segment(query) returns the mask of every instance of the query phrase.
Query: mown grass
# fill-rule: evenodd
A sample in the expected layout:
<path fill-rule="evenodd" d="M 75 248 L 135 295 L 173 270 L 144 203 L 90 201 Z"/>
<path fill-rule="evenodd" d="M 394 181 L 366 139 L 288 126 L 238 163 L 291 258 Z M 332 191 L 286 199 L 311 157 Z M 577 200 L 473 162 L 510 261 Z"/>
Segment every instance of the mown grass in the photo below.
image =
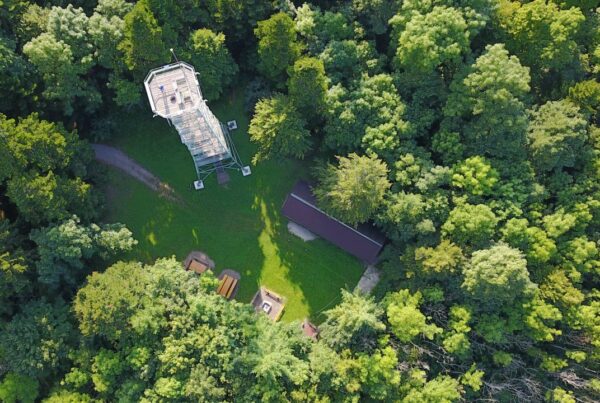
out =
<path fill-rule="evenodd" d="M 321 312 L 339 301 L 341 288 L 353 289 L 362 273 L 362 266 L 357 260 L 321 239 L 306 243 L 287 232 L 287 220 L 279 214 L 285 197 L 297 179 L 306 175 L 306 166 L 301 162 L 289 160 L 264 163 L 252 168 L 252 176 L 244 177 L 238 172 L 230 171 L 231 182 L 225 187 L 218 186 L 214 174 L 205 182 L 206 188 L 200 192 L 191 189 L 195 174 L 192 160 L 185 146 L 180 143 L 177 133 L 161 118 L 153 118 L 149 109 L 139 112 L 118 114 L 119 129 L 112 142 L 171 186 L 182 199 L 179 204 L 160 196 L 118 171 L 110 169 L 107 187 L 108 205 L 107 221 L 124 223 L 132 230 L 139 243 L 135 250 L 125 257 L 150 262 L 158 257 L 174 255 L 182 261 L 191 250 L 202 250 L 215 260 L 218 274 L 222 268 L 232 268 L 242 274 L 237 300 L 249 301 L 261 284 L 288 298 L 283 320 L 288 321 L 309 317 L 317 323 L 323 320 Z M 248 119 L 244 111 L 241 94 L 232 93 L 228 98 L 210 106 L 222 121 L 236 119 L 239 129 L 232 132 L 232 137 L 244 163 L 248 164 L 254 151 L 247 135 Z"/>

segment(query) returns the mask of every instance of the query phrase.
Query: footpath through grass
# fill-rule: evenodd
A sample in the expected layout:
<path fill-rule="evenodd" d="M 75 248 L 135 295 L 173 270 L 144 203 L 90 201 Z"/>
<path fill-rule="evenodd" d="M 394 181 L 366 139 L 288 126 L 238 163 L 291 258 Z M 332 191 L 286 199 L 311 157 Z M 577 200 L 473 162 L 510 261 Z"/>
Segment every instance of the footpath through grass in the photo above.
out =
<path fill-rule="evenodd" d="M 296 161 L 278 161 L 252 166 L 253 175 L 246 177 L 235 171 L 229 171 L 231 180 L 224 188 L 218 185 L 213 174 L 205 183 L 206 189 L 197 192 L 191 189 L 195 174 L 192 159 L 175 130 L 163 118 L 153 118 L 150 109 L 130 114 L 123 113 L 118 118 L 119 131 L 112 142 L 174 188 L 184 202 L 178 204 L 158 195 L 139 183 L 118 171 L 111 169 L 106 190 L 108 197 L 107 221 L 124 223 L 132 230 L 139 244 L 127 258 L 150 262 L 159 257 L 175 255 L 181 261 L 192 250 L 203 250 L 217 263 L 216 273 L 225 268 L 237 270 L 242 276 L 237 299 L 248 303 L 261 284 L 288 298 L 283 319 L 287 321 L 310 317 L 317 322 L 322 321 L 321 311 L 339 302 L 341 288 L 353 289 L 363 272 L 359 261 L 321 239 L 306 243 L 286 231 L 287 220 L 279 214 L 286 194 L 290 191 L 295 181 L 306 174 L 306 166 Z M 232 132 L 232 137 L 244 163 L 249 165 L 254 149 L 247 136 L 248 120 L 243 109 L 242 97 L 233 94 L 227 99 L 210 106 L 217 117 L 224 121 L 236 119 L 239 128 Z"/>

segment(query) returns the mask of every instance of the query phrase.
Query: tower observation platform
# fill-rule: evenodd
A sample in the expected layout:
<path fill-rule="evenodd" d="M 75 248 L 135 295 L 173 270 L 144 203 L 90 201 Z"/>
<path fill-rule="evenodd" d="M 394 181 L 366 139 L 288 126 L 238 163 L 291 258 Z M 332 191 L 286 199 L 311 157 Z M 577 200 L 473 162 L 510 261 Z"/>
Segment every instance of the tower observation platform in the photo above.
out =
<path fill-rule="evenodd" d="M 226 168 L 230 169 L 241 170 L 245 176 L 251 173 L 249 167 L 243 167 L 238 154 L 230 137 L 228 128 L 219 121 L 209 109 L 202 95 L 196 72 L 190 64 L 179 61 L 150 71 L 144 81 L 146 91 L 151 108 L 155 115 L 167 119 L 178 131 L 182 143 L 186 145 L 194 162 L 198 179 L 194 184 L 197 189 L 203 188 L 203 180 L 214 171 L 223 172 Z"/>

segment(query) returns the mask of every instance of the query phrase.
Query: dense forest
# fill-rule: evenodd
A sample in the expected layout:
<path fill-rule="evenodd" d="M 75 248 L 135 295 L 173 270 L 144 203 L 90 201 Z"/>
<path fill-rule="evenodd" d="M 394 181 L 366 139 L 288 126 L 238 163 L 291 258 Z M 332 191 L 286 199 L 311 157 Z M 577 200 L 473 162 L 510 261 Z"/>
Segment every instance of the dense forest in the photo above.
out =
<path fill-rule="evenodd" d="M 600 13 L 597 0 L 318 0 L 308 3 L 285 0 L 2 0 L 0 8 L 0 402 L 367 401 L 407 402 L 500 401 L 592 402 L 600 400 Z M 105 173 L 94 161 L 90 144 L 114 136 L 115 113 L 148 108 L 141 85 L 148 70 L 172 61 L 171 49 L 197 69 L 204 95 L 210 103 L 234 88 L 245 89 L 246 108 L 251 119 L 248 135 L 257 148 L 252 163 L 288 158 L 310 161 L 320 207 L 352 226 L 371 221 L 389 238 L 380 263 L 382 279 L 373 296 L 343 291 L 341 303 L 326 312 L 318 342 L 302 336 L 297 323 L 273 323 L 246 304 L 225 300 L 214 293 L 216 278 L 184 271 L 178 261 L 168 257 L 152 262 L 121 262 L 118 257 L 138 244 L 124 224 L 103 222 Z"/>

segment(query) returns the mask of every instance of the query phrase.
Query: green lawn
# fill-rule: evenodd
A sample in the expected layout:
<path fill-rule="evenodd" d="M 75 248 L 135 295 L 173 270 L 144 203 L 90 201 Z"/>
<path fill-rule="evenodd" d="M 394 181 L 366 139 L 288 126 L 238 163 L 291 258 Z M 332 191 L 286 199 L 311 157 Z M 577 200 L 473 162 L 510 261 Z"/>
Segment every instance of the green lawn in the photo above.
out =
<path fill-rule="evenodd" d="M 119 131 L 112 142 L 173 187 L 184 202 L 176 203 L 159 196 L 141 184 L 115 170 L 110 170 L 106 190 L 108 197 L 108 211 L 106 221 L 124 223 L 132 230 L 140 245 L 127 257 L 149 262 L 158 257 L 174 255 L 182 261 L 191 250 L 202 250 L 215 260 L 218 272 L 224 268 L 231 268 L 240 272 L 242 276 L 237 300 L 249 301 L 262 284 L 288 299 L 283 320 L 288 321 L 310 317 L 317 322 L 323 321 L 321 310 L 332 306 L 340 299 L 340 288 L 353 289 L 362 273 L 362 266 L 357 260 L 321 239 L 307 243 L 289 234 L 286 227 L 287 222 L 280 214 L 281 205 L 296 179 L 306 175 L 306 166 L 296 161 L 283 161 L 271 162 L 252 167 L 253 174 L 247 178 L 235 171 L 230 171 L 231 182 L 225 188 L 217 185 L 214 174 L 205 183 L 206 189 L 199 191 L 190 190 L 195 176 L 193 163 L 186 148 L 180 141 L 176 131 L 160 118 L 153 118 L 149 110 L 119 116 Z M 248 119 L 243 110 L 242 97 L 233 94 L 227 99 L 211 106 L 216 115 L 223 121 L 237 119 L 239 129 L 231 133 L 244 164 L 249 164 L 254 149 L 247 136 Z"/>

